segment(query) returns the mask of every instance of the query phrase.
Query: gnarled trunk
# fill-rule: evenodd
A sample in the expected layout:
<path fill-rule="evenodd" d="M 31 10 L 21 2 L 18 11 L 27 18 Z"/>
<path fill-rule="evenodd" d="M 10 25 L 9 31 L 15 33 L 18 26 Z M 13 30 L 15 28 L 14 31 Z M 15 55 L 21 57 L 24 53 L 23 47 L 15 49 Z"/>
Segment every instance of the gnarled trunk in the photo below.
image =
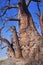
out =
<path fill-rule="evenodd" d="M 20 43 L 22 51 L 22 56 L 26 59 L 27 57 L 28 59 L 30 55 L 30 57 L 36 56 L 33 54 L 35 54 L 34 47 L 37 48 L 37 43 L 38 45 L 42 43 L 41 38 L 38 32 L 37 31 L 37 30 L 33 22 L 32 17 L 29 11 L 28 10 L 28 9 L 25 2 L 23 0 L 19 2 L 19 11 L 18 16 L 20 20 L 19 24 L 20 32 Z M 31 52 L 30 50 L 31 48 Z M 24 8 L 24 6 L 25 6 L 25 7 Z"/>
<path fill-rule="evenodd" d="M 20 20 L 19 24 L 20 32 L 20 44 L 21 46 L 26 45 L 27 45 L 28 41 L 27 43 L 27 31 L 26 33 L 27 29 L 28 29 L 28 34 L 30 30 L 28 28 L 30 28 L 36 31 L 37 32 L 36 35 L 38 33 L 36 28 L 33 22 L 32 17 L 29 11 L 28 10 L 27 6 L 26 5 L 25 0 L 20 0 L 22 1 L 19 0 L 19 8 L 18 17 Z M 32 33 L 32 32 L 31 31 L 31 33 Z"/>

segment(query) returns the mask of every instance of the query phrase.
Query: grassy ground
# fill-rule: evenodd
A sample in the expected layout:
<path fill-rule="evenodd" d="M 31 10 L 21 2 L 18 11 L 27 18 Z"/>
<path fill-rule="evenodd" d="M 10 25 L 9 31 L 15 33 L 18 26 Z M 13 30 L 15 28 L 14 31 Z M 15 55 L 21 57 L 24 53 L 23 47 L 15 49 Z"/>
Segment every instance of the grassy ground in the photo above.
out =
<path fill-rule="evenodd" d="M 8 64 L 8 59 L 5 60 L 1 61 L 0 60 L 0 65 L 8 65 L 9 63 Z"/>

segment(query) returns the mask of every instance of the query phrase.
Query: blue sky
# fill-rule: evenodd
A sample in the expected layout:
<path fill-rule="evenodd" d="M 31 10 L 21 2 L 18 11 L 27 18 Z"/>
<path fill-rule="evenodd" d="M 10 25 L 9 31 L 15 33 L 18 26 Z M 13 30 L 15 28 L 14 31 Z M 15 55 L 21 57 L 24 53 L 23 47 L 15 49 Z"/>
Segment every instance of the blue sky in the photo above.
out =
<path fill-rule="evenodd" d="M 33 2 L 31 2 L 28 8 L 33 18 L 34 21 L 34 23 L 37 23 L 37 24 L 35 24 L 36 25 L 36 27 L 41 35 L 41 30 L 40 30 L 39 20 L 37 16 L 35 13 L 38 13 L 38 9 L 37 9 L 37 3 Z M 19 30 L 18 22 L 16 21 L 14 22 L 14 21 L 10 21 L 5 24 L 5 28 L 2 30 L 2 36 L 10 41 L 11 40 L 11 37 L 10 37 L 12 33 L 10 31 L 6 32 L 8 30 L 9 26 L 15 25 L 16 26 L 16 29 L 17 31 Z M 19 13 L 17 12 L 18 10 L 15 9 L 11 9 L 9 10 L 6 13 L 7 14 L 7 17 L 13 17 L 13 19 L 15 14 Z M 7 5 L 7 0 L 5 0 L 3 1 L 3 0 L 0 0 L 0 8 L 4 6 L 4 4 Z M 2 51 L 0 50 L 0 57 L 2 57 L 5 56 L 6 54 L 5 54 L 6 53 L 6 49 L 3 49 Z M 43 2 L 40 3 L 40 10 L 41 10 L 41 14 L 43 12 Z M 18 3 L 17 0 L 11 0 L 11 3 L 10 3 L 11 5 L 15 3 L 17 4 Z M 0 28 L 2 27 L 2 21 L 0 17 Z M 6 18 L 6 15 L 4 17 L 1 18 L 4 20 Z M 17 17 L 17 15 L 15 17 Z M 3 45 L 4 45 L 4 42 Z M 4 1 L 6 1 L 4 2 Z M 43 0 L 42 0 L 43 1 Z M 1 12 L 1 11 L 0 11 Z"/>

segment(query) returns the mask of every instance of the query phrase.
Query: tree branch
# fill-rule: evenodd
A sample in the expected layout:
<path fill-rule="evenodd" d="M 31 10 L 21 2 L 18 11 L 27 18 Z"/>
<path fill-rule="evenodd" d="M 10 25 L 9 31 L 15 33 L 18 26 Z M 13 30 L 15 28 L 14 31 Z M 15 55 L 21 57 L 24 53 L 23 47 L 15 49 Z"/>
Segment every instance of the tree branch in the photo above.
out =
<path fill-rule="evenodd" d="M 13 8 L 18 8 L 18 5 L 14 5 L 12 6 L 5 6 L 2 8 L 0 10 L 4 10 L 5 11 L 1 14 L 3 15 L 0 15 L 0 17 L 4 16 L 5 13 L 6 15 L 6 11 Z"/>
<path fill-rule="evenodd" d="M 0 49 L 3 49 L 7 47 L 8 46 L 5 46 Z"/>
<path fill-rule="evenodd" d="M 3 14 L 6 14 L 7 9 L 5 10 L 4 11 L 0 16 L 1 17 L 5 15 Z"/>
<path fill-rule="evenodd" d="M 21 21 L 19 19 L 15 18 L 6 18 L 8 19 L 4 20 L 4 22 L 13 21 Z"/>
<path fill-rule="evenodd" d="M 11 50 L 14 55 L 13 47 L 12 49 L 11 44 L 7 39 L 0 37 L 0 41 L 1 40 L 7 44 Z"/>
<path fill-rule="evenodd" d="M 18 8 L 18 5 L 11 5 L 13 6 L 8 5 L 10 6 L 5 6 L 0 9 L 1 10 L 9 9 L 14 8 Z"/>
<path fill-rule="evenodd" d="M 40 0 L 28 0 L 26 3 L 26 4 L 28 7 L 31 1 L 36 2 L 40 2 Z"/>
<path fill-rule="evenodd" d="M 41 0 L 30 0 L 36 2 L 41 2 Z"/>

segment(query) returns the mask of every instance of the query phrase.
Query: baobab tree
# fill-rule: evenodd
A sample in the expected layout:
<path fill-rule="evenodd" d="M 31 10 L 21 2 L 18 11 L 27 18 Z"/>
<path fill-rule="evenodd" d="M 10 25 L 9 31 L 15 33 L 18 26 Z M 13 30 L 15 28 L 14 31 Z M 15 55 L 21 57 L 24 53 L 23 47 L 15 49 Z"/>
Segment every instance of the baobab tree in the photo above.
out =
<path fill-rule="evenodd" d="M 15 42 L 14 45 L 14 46 L 16 49 L 14 51 L 15 55 L 14 53 L 14 57 L 15 59 L 13 60 L 17 60 L 19 61 L 15 61 L 16 65 L 18 64 L 19 65 L 37 65 L 35 64 L 40 65 L 41 64 L 42 65 L 43 63 L 42 64 L 43 60 L 43 49 L 42 45 L 43 47 L 42 41 L 43 41 L 41 36 L 38 32 L 34 24 L 31 14 L 28 9 L 29 5 L 30 5 L 31 1 L 35 2 L 41 2 L 41 0 L 27 0 L 28 1 L 22 0 L 18 0 L 18 4 L 16 5 L 10 5 L 11 1 L 12 0 L 8 0 L 8 5 L 3 7 L 4 8 L 1 8 L 3 11 L 1 15 L 0 16 L 1 17 L 2 17 L 6 14 L 7 10 L 14 8 L 14 9 L 18 9 L 18 17 L 16 18 L 10 18 L 10 17 L 4 20 L 5 22 L 12 21 L 18 21 L 19 23 L 19 33 L 20 33 L 18 38 L 18 36 L 15 28 L 11 27 L 10 30 L 12 30 L 12 32 L 14 36 L 13 38 Z M 43 21 L 43 15 L 40 15 L 40 23 L 42 32 L 43 32 L 42 27 L 43 25 L 41 24 Z M 20 36 L 20 40 L 19 38 Z M 37 3 L 37 4 L 38 4 L 39 3 Z M 39 9 L 39 8 L 38 7 L 38 9 Z M 41 51 L 41 49 L 42 49 L 42 50 Z"/>

